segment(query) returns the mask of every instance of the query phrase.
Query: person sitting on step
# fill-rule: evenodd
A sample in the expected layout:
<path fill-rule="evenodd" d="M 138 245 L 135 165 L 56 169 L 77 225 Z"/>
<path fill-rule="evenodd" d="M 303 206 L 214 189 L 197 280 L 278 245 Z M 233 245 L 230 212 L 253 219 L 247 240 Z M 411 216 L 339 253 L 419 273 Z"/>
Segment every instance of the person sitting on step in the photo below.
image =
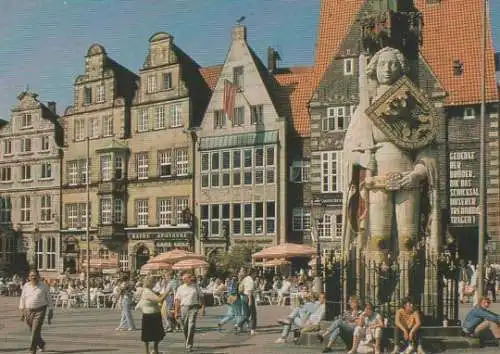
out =
<path fill-rule="evenodd" d="M 398 330 L 396 331 L 395 346 L 392 354 L 400 353 L 399 340 L 400 334 L 403 333 L 404 344 L 407 348 L 402 352 L 405 354 L 410 354 L 414 353 L 416 347 L 418 354 L 425 354 L 425 353 L 421 344 L 421 333 L 420 335 L 421 322 L 420 313 L 414 307 L 412 300 L 409 298 L 402 299 L 401 308 L 396 311 L 395 318 L 395 324 Z"/>
<path fill-rule="evenodd" d="M 325 303 L 326 297 L 324 293 L 320 293 L 318 301 L 315 301 L 307 302 L 301 306 L 296 308 L 284 319 L 278 321 L 279 323 L 284 325 L 282 335 L 277 339 L 275 343 L 285 343 L 293 326 L 297 327 L 294 333 L 294 341 L 298 341 L 302 333 L 318 330 L 320 322 L 324 317 L 325 313 Z"/>
<path fill-rule="evenodd" d="M 480 298 L 478 305 L 474 306 L 467 315 L 462 325 L 462 331 L 469 336 L 476 336 L 481 338 L 484 333 L 489 330 L 497 340 L 500 340 L 500 315 L 488 310 L 491 304 L 491 300 L 488 297 L 484 296 Z"/>
<path fill-rule="evenodd" d="M 358 325 L 355 327 L 353 337 L 353 344 L 351 349 L 347 354 L 356 354 L 361 343 L 367 343 L 371 346 L 373 346 L 374 354 L 381 354 L 381 348 L 382 328 L 385 326 L 381 315 L 374 311 L 373 304 L 367 303 L 365 306 L 364 311 L 357 321 Z"/>
<path fill-rule="evenodd" d="M 323 353 L 332 352 L 332 348 L 339 335 L 345 343 L 350 343 L 354 333 L 354 328 L 355 328 L 357 319 L 361 316 L 361 312 L 359 309 L 359 302 L 357 297 L 354 295 L 349 298 L 349 303 L 350 309 L 344 312 L 344 314 L 334 321 L 327 330 L 317 335 L 317 338 L 321 343 L 327 335 L 330 335 L 329 340 L 326 347 L 324 348 Z M 348 347 L 351 345 L 347 345 Z"/>

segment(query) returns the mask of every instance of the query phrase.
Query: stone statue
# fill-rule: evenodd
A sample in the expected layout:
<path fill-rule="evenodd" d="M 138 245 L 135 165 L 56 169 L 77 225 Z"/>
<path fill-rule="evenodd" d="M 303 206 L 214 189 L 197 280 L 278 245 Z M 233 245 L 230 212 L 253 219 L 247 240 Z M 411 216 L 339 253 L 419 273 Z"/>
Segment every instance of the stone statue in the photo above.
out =
<path fill-rule="evenodd" d="M 389 254 L 399 256 L 399 260 L 411 258 L 412 252 L 419 241 L 422 219 L 429 220 L 435 224 L 431 228 L 431 235 L 438 243 L 438 185 L 436 161 L 433 155 L 433 143 L 437 130 L 437 116 L 432 105 L 406 76 L 407 64 L 405 57 L 399 50 L 389 47 L 385 47 L 376 53 L 365 68 L 365 56 L 360 56 L 360 103 L 353 116 L 347 131 L 344 143 L 344 254 L 348 252 L 348 248 L 356 240 L 358 246 L 369 257 L 379 263 L 386 262 Z"/>

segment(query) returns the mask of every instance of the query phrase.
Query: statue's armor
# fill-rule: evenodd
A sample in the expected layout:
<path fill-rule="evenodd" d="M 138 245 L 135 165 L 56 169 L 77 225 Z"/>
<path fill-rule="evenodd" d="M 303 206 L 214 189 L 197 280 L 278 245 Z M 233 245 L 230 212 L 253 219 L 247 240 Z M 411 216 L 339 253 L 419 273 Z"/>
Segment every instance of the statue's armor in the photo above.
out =
<path fill-rule="evenodd" d="M 377 176 L 385 176 L 389 173 L 405 173 L 413 170 L 414 164 L 410 155 L 390 141 L 376 126 L 372 126 L 373 135 L 375 144 L 380 144 L 381 146 L 375 153 L 375 157 L 377 164 Z"/>

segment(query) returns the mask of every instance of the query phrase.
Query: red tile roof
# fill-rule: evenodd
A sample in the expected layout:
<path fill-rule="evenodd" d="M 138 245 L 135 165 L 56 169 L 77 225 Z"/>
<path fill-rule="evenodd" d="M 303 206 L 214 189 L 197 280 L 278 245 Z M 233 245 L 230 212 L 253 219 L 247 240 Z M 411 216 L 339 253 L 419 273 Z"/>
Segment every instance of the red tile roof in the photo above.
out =
<path fill-rule="evenodd" d="M 223 67 L 223 65 L 212 65 L 214 66 L 204 67 L 200 69 L 200 73 L 210 89 L 213 91 L 214 90 L 221 72 Z"/>
<path fill-rule="evenodd" d="M 423 15 L 424 24 L 423 29 L 423 41 L 422 54 L 448 93 L 446 105 L 463 105 L 480 102 L 481 98 L 482 36 L 482 6 L 485 0 L 463 0 L 443 1 L 439 4 L 433 5 L 427 5 L 425 0 L 416 0 L 415 3 Z M 486 96 L 488 101 L 498 101 L 498 89 L 496 84 L 495 71 L 494 52 L 491 35 L 491 28 L 489 24 L 487 43 L 487 65 Z M 454 76 L 453 65 L 454 59 L 463 62 L 463 74 L 459 76 Z"/>

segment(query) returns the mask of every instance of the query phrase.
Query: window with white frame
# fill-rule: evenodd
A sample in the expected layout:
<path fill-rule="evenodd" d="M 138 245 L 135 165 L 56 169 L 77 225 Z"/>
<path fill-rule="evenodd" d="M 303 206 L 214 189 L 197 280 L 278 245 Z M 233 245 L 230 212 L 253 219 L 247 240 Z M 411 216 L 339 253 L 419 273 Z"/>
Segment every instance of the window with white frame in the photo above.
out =
<path fill-rule="evenodd" d="M 90 120 L 90 128 L 89 137 L 92 138 L 96 138 L 100 136 L 100 122 L 99 118 L 93 118 L 91 119 Z"/>
<path fill-rule="evenodd" d="M 239 204 L 233 204 L 232 207 L 232 217 L 231 222 L 232 230 L 232 234 L 236 235 L 240 235 L 242 232 L 242 227 L 241 223 L 242 213 L 241 211 L 242 205 L 238 203 Z"/>
<path fill-rule="evenodd" d="M 0 170 L 0 180 L 3 182 L 8 182 L 12 180 L 12 168 L 10 167 L 1 167 Z"/>
<path fill-rule="evenodd" d="M 176 214 L 177 224 L 182 224 L 184 223 L 183 216 L 183 212 L 188 206 L 189 201 L 188 198 L 182 197 L 181 198 L 177 198 L 175 199 L 176 203 Z"/>
<path fill-rule="evenodd" d="M 311 226 L 311 215 L 309 210 L 305 208 L 294 208 L 292 213 L 293 213 L 292 217 L 293 223 L 293 231 L 309 231 Z"/>
<path fill-rule="evenodd" d="M 330 239 L 332 235 L 332 219 L 331 215 L 325 214 L 324 214 L 322 218 L 319 219 L 317 234 L 320 238 L 326 238 Z"/>
<path fill-rule="evenodd" d="M 52 217 L 52 199 L 51 195 L 42 195 L 40 201 L 40 219 L 42 222 L 46 222 L 51 221 Z"/>
<path fill-rule="evenodd" d="M 147 78 L 147 93 L 152 93 L 156 91 L 157 90 L 157 86 L 156 77 L 153 73 L 153 75 L 149 75 Z"/>
<path fill-rule="evenodd" d="M 115 198 L 113 202 L 113 209 L 114 207 L 113 214 L 113 222 L 119 224 L 123 224 L 124 222 L 124 203 L 123 199 L 119 198 Z"/>
<path fill-rule="evenodd" d="M 275 152 L 275 148 L 271 146 L 270 148 L 269 145 L 266 149 L 266 184 L 274 184 L 275 182 L 275 159 L 276 161 Z"/>
<path fill-rule="evenodd" d="M 31 139 L 29 138 L 24 138 L 22 139 L 21 140 L 21 152 L 24 153 L 31 152 Z"/>
<path fill-rule="evenodd" d="M 253 148 L 243 149 L 243 165 L 244 169 L 243 174 L 243 184 L 247 185 L 251 185 L 253 182 L 253 161 L 254 163 L 253 154 Z"/>
<path fill-rule="evenodd" d="M 45 135 L 41 137 L 41 151 L 48 151 L 50 148 L 50 137 L 46 135 Z"/>
<path fill-rule="evenodd" d="M 172 87 L 172 74 L 171 72 L 167 72 L 162 74 L 163 82 L 163 89 L 171 89 Z"/>
<path fill-rule="evenodd" d="M 148 178 L 149 162 L 148 152 L 139 152 L 141 153 L 136 153 L 136 167 L 137 175 L 138 179 L 146 179 Z"/>
<path fill-rule="evenodd" d="M 125 170 L 124 163 L 124 159 L 122 155 L 119 155 L 115 154 L 114 157 L 114 179 L 119 180 L 121 180 L 124 176 L 124 168 Z"/>
<path fill-rule="evenodd" d="M 188 174 L 188 149 L 186 148 L 182 148 L 180 149 L 176 149 L 176 175 L 179 176 L 184 176 Z"/>
<path fill-rule="evenodd" d="M 159 177 L 168 177 L 172 176 L 172 151 L 170 150 L 165 150 L 163 151 L 159 151 L 158 154 L 158 169 Z"/>
<path fill-rule="evenodd" d="M 57 251 L 56 238 L 54 237 L 48 237 L 46 240 L 46 269 L 48 270 L 52 270 L 56 269 L 56 257 Z"/>
<path fill-rule="evenodd" d="M 119 267 L 121 271 L 125 271 L 129 270 L 129 257 L 128 250 L 124 250 L 119 252 Z"/>
<path fill-rule="evenodd" d="M 225 114 L 224 110 L 215 110 L 213 113 L 214 124 L 214 128 L 220 128 L 224 127 L 225 123 Z"/>
<path fill-rule="evenodd" d="M 161 106 L 156 106 L 154 109 L 155 114 L 154 125 L 154 129 L 162 129 L 166 127 L 165 105 L 159 105 Z"/>
<path fill-rule="evenodd" d="M 344 66 L 344 75 L 353 75 L 354 71 L 354 59 L 352 58 L 345 58 L 343 62 Z"/>
<path fill-rule="evenodd" d="M 104 181 L 108 181 L 112 179 L 112 155 L 110 154 L 105 154 L 100 156 L 100 164 L 101 180 Z"/>
<path fill-rule="evenodd" d="M 182 108 L 180 103 L 176 103 L 171 105 L 171 127 L 181 127 L 183 126 L 182 115 Z"/>
<path fill-rule="evenodd" d="M 107 115 L 103 117 L 103 136 L 105 137 L 114 135 L 113 134 L 113 116 L 111 115 Z"/>
<path fill-rule="evenodd" d="M 89 184 L 91 181 L 91 161 L 86 159 L 80 159 L 82 160 L 78 160 L 78 164 L 80 179 L 80 183 L 87 183 L 87 176 L 89 180 Z M 88 163 L 88 167 L 87 169 L 87 165 Z"/>
<path fill-rule="evenodd" d="M 321 189 L 323 193 L 342 192 L 342 151 L 331 151 L 327 152 L 321 152 Z"/>
<path fill-rule="evenodd" d="M 100 203 L 100 212 L 101 224 L 106 225 L 112 224 L 113 222 L 113 210 L 112 199 L 110 198 L 101 198 Z"/>
<path fill-rule="evenodd" d="M 66 207 L 66 223 L 68 228 L 71 229 L 75 229 L 81 227 L 80 222 L 80 215 L 79 204 L 67 204 Z"/>
<path fill-rule="evenodd" d="M 11 140 L 4 140 L 3 143 L 3 151 L 4 155 L 11 155 L 12 153 L 12 144 Z"/>
<path fill-rule="evenodd" d="M 31 180 L 31 166 L 29 165 L 22 165 L 21 168 L 21 180 L 26 181 Z"/>
<path fill-rule="evenodd" d="M 21 222 L 30 222 L 31 220 L 31 197 L 26 195 L 20 197 L 20 201 L 21 201 L 20 205 L 21 217 Z"/>
<path fill-rule="evenodd" d="M 82 140 L 85 139 L 85 121 L 82 119 L 76 119 L 74 122 L 74 139 L 78 141 L 78 140 Z"/>
<path fill-rule="evenodd" d="M 205 152 L 201 154 L 201 188 L 205 188 L 209 187 L 210 177 L 209 173 L 210 169 L 210 154 L 211 153 Z"/>
<path fill-rule="evenodd" d="M 338 213 L 340 214 L 334 214 L 332 217 L 332 221 L 334 222 L 333 227 L 333 238 L 338 239 L 342 239 L 343 235 L 343 218 L 342 214 Z"/>
<path fill-rule="evenodd" d="M 244 125 L 245 119 L 245 107 L 243 106 L 239 106 L 241 107 L 235 107 L 233 111 L 233 121 L 232 119 L 233 126 L 240 126 Z"/>
<path fill-rule="evenodd" d="M 148 226 L 148 217 L 149 213 L 148 208 L 148 200 L 136 200 L 136 220 L 137 226 Z"/>
<path fill-rule="evenodd" d="M 254 151 L 254 163 L 255 167 L 254 182 L 256 185 L 260 185 L 264 184 L 264 148 L 255 148 Z"/>
<path fill-rule="evenodd" d="M 104 85 L 101 85 L 97 87 L 96 102 L 99 103 L 103 103 L 105 100 L 105 89 Z"/>
<path fill-rule="evenodd" d="M 327 117 L 323 119 L 323 131 L 342 131 L 346 130 L 349 124 L 350 112 L 347 107 L 342 106 L 337 107 L 331 107 L 327 108 Z"/>
<path fill-rule="evenodd" d="M 5 197 L 0 197 L 0 223 L 10 223 L 11 221 L 12 206 L 11 202 L 11 198 L 8 196 L 3 196 Z"/>
<path fill-rule="evenodd" d="M 138 111 L 138 124 L 137 128 L 138 132 L 144 132 L 149 130 L 149 112 L 148 108 L 143 108 Z"/>
<path fill-rule="evenodd" d="M 67 183 L 70 185 L 75 185 L 79 184 L 79 166 L 78 161 L 74 160 L 76 161 L 69 161 L 67 164 L 67 172 L 68 170 L 67 179 Z"/>
<path fill-rule="evenodd" d="M 302 183 L 309 182 L 310 170 L 310 162 L 308 161 L 293 161 L 291 166 L 290 167 L 290 181 L 296 183 Z"/>
<path fill-rule="evenodd" d="M 210 207 L 210 227 L 209 234 L 213 236 L 219 236 L 221 231 L 220 227 L 221 221 L 221 216 L 220 211 L 221 205 L 219 204 L 212 204 Z"/>
<path fill-rule="evenodd" d="M 464 109 L 464 114 L 463 116 L 464 120 L 472 120 L 476 118 L 476 109 L 473 107 L 467 107 L 465 108 Z"/>
<path fill-rule="evenodd" d="M 238 66 L 233 68 L 233 85 L 240 89 L 243 89 L 244 85 L 244 67 L 242 66 Z"/>
<path fill-rule="evenodd" d="M 261 104 L 259 105 L 252 105 L 251 108 L 251 115 L 250 120 L 252 125 L 261 124 L 262 124 L 264 119 L 263 114 L 263 105 Z"/>
<path fill-rule="evenodd" d="M 81 227 L 86 228 L 87 222 L 87 215 L 88 217 L 88 221 L 89 227 L 91 224 L 91 214 L 92 216 L 91 209 L 91 203 L 88 204 L 88 210 L 86 204 L 87 203 L 79 203 L 80 221 L 79 220 Z"/>
<path fill-rule="evenodd" d="M 36 265 L 37 269 L 43 269 L 43 262 L 44 248 L 43 239 L 40 239 L 35 241 L 35 251 Z"/>
<path fill-rule="evenodd" d="M 219 178 L 220 155 L 220 153 L 218 152 L 212 152 L 211 155 L 211 163 L 210 168 L 211 174 L 210 178 L 211 186 L 214 187 L 219 187 L 220 183 Z"/>
<path fill-rule="evenodd" d="M 267 234 L 272 234 L 276 232 L 276 203 L 273 201 L 270 201 L 266 202 L 266 230 Z"/>
<path fill-rule="evenodd" d="M 221 170 L 222 168 L 221 177 L 221 185 L 224 186 L 229 186 L 230 184 L 230 166 L 231 158 L 230 151 L 223 151 L 222 153 L 221 160 L 222 158 L 221 165 Z"/>
<path fill-rule="evenodd" d="M 255 230 L 255 234 L 259 235 L 264 233 L 264 203 L 262 202 L 256 202 L 254 205 L 254 216 Z"/>
<path fill-rule="evenodd" d="M 209 211 L 210 206 L 208 205 L 200 205 L 200 219 L 201 223 L 200 232 L 202 238 L 203 238 L 210 235 L 210 230 L 209 226 L 210 222 L 210 209 Z"/>
<path fill-rule="evenodd" d="M 32 123 L 32 114 L 30 113 L 24 113 L 21 117 L 21 128 L 31 128 L 33 124 Z"/>
<path fill-rule="evenodd" d="M 254 229 L 253 228 L 254 223 L 253 216 L 253 204 L 251 203 L 247 203 L 243 204 L 243 231 L 245 235 L 250 235 L 252 234 Z"/>
<path fill-rule="evenodd" d="M 44 179 L 48 179 L 52 178 L 52 173 L 51 164 L 49 163 L 42 163 L 41 168 L 41 178 Z"/>
<path fill-rule="evenodd" d="M 157 201 L 158 205 L 158 221 L 160 226 L 164 226 L 171 225 L 172 223 L 172 200 L 170 199 L 160 199 Z"/>
<path fill-rule="evenodd" d="M 90 87 L 85 87 L 83 91 L 84 95 L 84 105 L 88 105 L 92 103 L 92 88 Z"/>

